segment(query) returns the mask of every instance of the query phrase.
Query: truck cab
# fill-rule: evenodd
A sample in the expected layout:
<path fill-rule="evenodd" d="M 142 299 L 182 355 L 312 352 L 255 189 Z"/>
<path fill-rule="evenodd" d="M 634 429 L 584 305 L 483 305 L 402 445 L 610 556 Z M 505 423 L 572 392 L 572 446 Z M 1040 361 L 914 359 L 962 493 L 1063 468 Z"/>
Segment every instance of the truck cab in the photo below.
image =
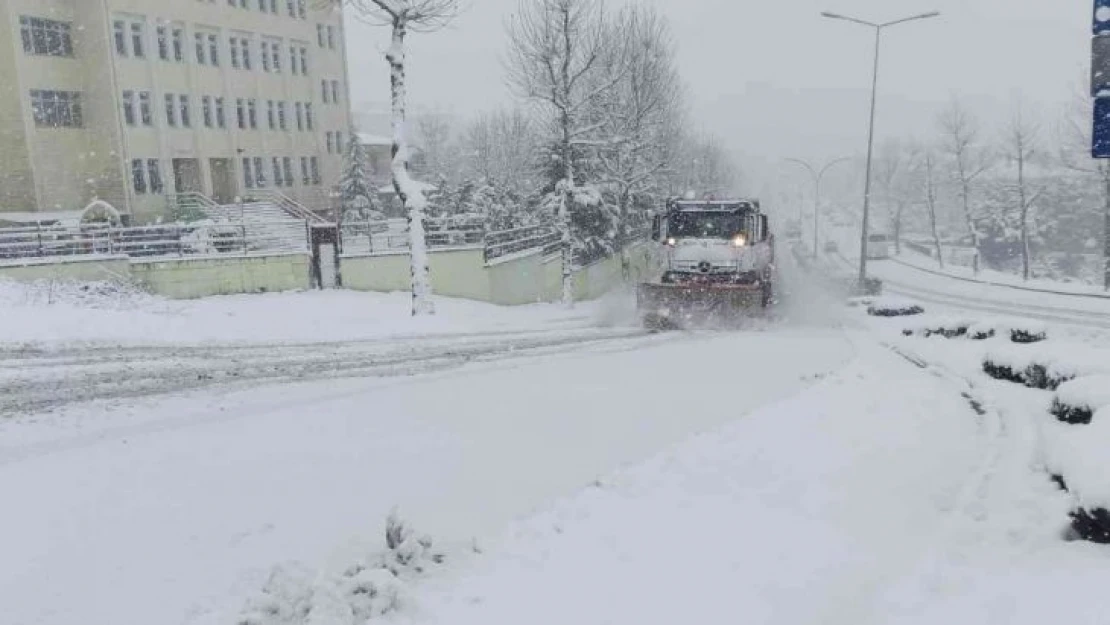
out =
<path fill-rule="evenodd" d="M 703 283 L 746 284 L 758 283 L 765 277 L 767 266 L 772 262 L 769 230 L 767 216 L 759 212 L 759 202 L 754 200 L 714 201 L 675 200 L 668 203 L 666 212 L 655 217 L 653 223 L 653 239 L 662 245 L 662 260 L 664 267 L 661 279 L 662 284 Z"/>

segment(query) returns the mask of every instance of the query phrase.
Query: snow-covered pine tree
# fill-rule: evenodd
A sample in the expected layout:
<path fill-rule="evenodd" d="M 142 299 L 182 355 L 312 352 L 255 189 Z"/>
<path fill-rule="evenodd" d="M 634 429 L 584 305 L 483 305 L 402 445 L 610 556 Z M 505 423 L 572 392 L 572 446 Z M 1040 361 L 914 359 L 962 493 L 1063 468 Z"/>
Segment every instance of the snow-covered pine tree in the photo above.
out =
<path fill-rule="evenodd" d="M 338 184 L 342 212 L 341 221 L 355 221 L 364 222 L 370 220 L 373 212 L 378 210 L 374 192 L 367 173 L 367 160 L 364 147 L 358 137 L 357 131 L 353 130 L 348 135 L 352 138 L 348 143 L 348 148 L 341 177 Z"/>

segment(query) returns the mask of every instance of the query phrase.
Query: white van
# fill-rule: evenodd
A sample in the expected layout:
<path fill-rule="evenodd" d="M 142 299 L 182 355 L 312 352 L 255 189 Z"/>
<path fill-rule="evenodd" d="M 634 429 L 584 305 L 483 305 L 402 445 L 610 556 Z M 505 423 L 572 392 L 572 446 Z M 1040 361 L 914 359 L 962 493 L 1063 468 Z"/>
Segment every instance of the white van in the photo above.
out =
<path fill-rule="evenodd" d="M 867 252 L 867 258 L 871 260 L 889 259 L 890 255 L 890 247 L 891 243 L 890 239 L 886 234 L 880 233 L 874 233 L 868 235 Z"/>

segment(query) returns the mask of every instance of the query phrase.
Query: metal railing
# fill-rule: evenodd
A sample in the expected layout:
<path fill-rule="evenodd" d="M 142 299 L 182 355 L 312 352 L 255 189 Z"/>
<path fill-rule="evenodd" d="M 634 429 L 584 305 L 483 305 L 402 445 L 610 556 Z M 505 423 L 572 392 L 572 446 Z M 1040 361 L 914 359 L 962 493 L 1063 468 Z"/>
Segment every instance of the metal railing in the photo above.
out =
<path fill-rule="evenodd" d="M 279 222 L 245 223 L 174 224 L 132 227 L 116 227 L 100 224 L 75 227 L 52 226 L 0 229 L 0 260 L 27 259 L 54 259 L 98 255 L 122 255 L 133 257 L 183 256 L 307 251 L 308 247 L 304 221 L 288 220 Z"/>
<path fill-rule="evenodd" d="M 485 258 L 487 262 L 513 254 L 529 250 L 542 249 L 544 255 L 548 255 L 558 252 L 562 246 L 560 234 L 555 228 L 545 225 L 529 226 L 502 231 L 489 233 L 485 238 Z"/>
<path fill-rule="evenodd" d="M 257 189 L 251 191 L 248 198 L 244 198 L 244 202 L 267 202 L 277 206 L 287 213 L 290 217 L 312 223 L 328 223 L 328 220 L 286 195 L 273 189 Z"/>

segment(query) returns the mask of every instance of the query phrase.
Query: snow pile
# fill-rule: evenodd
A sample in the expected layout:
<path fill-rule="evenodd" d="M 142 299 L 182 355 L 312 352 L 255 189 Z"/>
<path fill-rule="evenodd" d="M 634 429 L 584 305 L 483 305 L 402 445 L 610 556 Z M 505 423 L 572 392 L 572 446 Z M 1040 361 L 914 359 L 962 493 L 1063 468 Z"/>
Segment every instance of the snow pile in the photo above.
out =
<path fill-rule="evenodd" d="M 1099 409 L 1089 425 L 1076 426 L 1053 421 L 1044 428 L 1045 460 L 1047 468 L 1053 473 L 1061 476 L 1075 499 L 1078 509 L 1086 511 L 1086 515 L 1080 514 L 1078 520 L 1079 524 L 1098 522 L 1095 512 L 1101 510 L 1104 516 L 1110 507 L 1110 473 L 1106 451 L 1110 446 L 1110 407 Z M 1110 533 L 1110 524 L 1106 524 L 1102 529 Z"/>
<path fill-rule="evenodd" d="M 1062 422 L 1072 424 L 1090 424 L 1094 413 L 1103 407 L 1110 406 L 1110 375 L 1093 375 L 1078 378 L 1061 384 L 1056 393 L 1051 411 Z"/>
<path fill-rule="evenodd" d="M 322 571 L 313 578 L 301 566 L 279 566 L 272 572 L 259 597 L 252 600 L 237 621 L 238 625 L 364 625 L 369 619 L 381 617 L 401 609 L 407 600 L 407 581 L 444 562 L 444 556 L 434 551 L 432 539 L 426 535 L 419 535 L 397 517 L 394 512 L 387 520 L 385 535 L 387 548 L 384 553 L 358 560 L 339 571 Z"/>
<path fill-rule="evenodd" d="M 892 297 L 879 297 L 872 301 L 867 309 L 869 315 L 881 317 L 911 316 L 924 313 L 924 308 L 918 304 L 909 300 Z"/>
<path fill-rule="evenodd" d="M 1031 388 L 1055 390 L 1063 383 L 1084 375 L 1110 374 L 1110 351 L 1093 348 L 1080 344 L 1050 343 L 1033 346 L 1002 346 L 989 350 L 983 358 L 983 370 L 993 378 L 1024 384 Z"/>

